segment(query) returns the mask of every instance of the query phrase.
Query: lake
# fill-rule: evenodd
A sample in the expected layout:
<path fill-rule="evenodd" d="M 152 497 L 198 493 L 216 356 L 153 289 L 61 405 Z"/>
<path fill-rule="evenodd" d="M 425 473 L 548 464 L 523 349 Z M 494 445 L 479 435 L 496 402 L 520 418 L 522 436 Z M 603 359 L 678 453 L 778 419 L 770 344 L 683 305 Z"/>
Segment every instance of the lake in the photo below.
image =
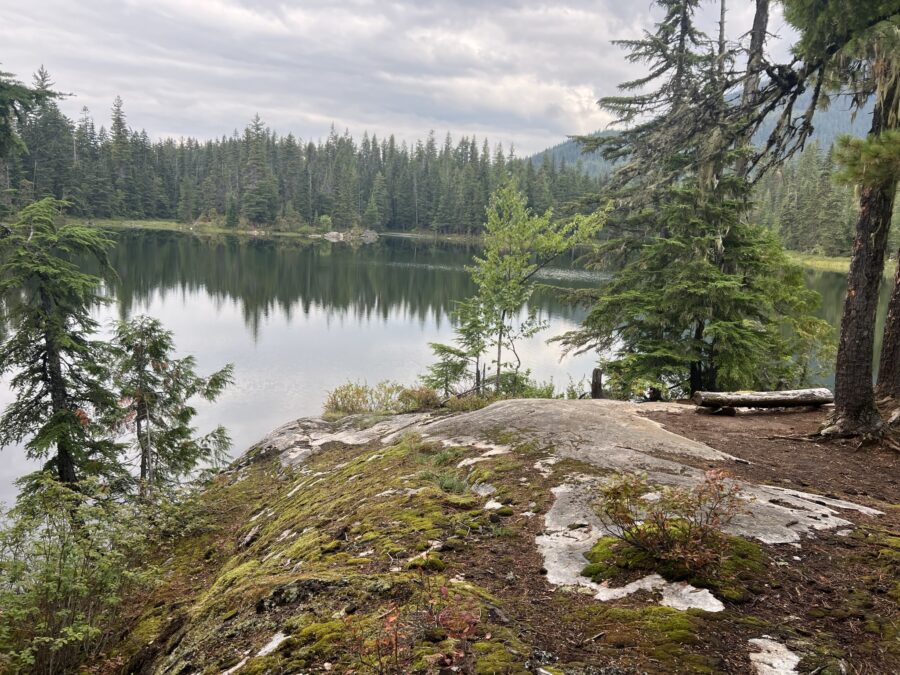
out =
<path fill-rule="evenodd" d="M 120 280 L 110 291 L 113 301 L 94 313 L 105 328 L 115 319 L 146 313 L 159 319 L 174 333 L 180 354 L 195 354 L 200 374 L 234 362 L 236 381 L 215 404 L 198 404 L 197 425 L 204 432 L 221 423 L 229 429 L 235 456 L 274 428 L 294 418 L 319 414 L 327 391 L 351 379 L 373 384 L 385 379 L 411 384 L 432 361 L 428 342 L 452 340 L 449 313 L 456 302 L 470 296 L 474 289 L 465 269 L 477 247 L 386 236 L 371 245 L 223 236 L 196 236 L 177 232 L 132 230 L 122 232 L 111 260 Z M 545 344 L 547 339 L 577 325 L 585 313 L 561 303 L 558 292 L 537 292 L 532 304 L 551 327 L 522 348 L 523 362 L 538 380 L 551 380 L 560 388 L 589 376 L 596 359 L 592 354 L 562 358 L 559 347 Z M 846 280 L 838 273 L 808 272 L 808 283 L 823 294 L 822 316 L 837 326 Z M 14 480 L 39 465 L 25 459 L 22 448 L 4 448 L 0 464 L 0 501 L 10 504 L 15 496 Z M 543 281 L 571 288 L 596 284 L 597 277 L 565 261 L 545 274 Z M 3 383 L 0 387 L 0 407 L 9 403 L 12 395 Z M 888 290 L 884 288 L 882 306 L 886 303 Z"/>

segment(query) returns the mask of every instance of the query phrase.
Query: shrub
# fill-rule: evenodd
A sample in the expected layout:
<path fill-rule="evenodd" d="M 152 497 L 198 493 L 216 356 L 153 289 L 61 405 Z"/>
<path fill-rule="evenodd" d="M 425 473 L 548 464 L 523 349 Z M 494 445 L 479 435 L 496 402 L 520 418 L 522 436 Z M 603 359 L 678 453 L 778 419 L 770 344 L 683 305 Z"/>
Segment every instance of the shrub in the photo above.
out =
<path fill-rule="evenodd" d="M 422 386 L 404 388 L 398 395 L 398 402 L 401 408 L 405 412 L 415 412 L 435 409 L 441 407 L 441 401 L 436 391 L 430 387 Z"/>
<path fill-rule="evenodd" d="M 328 392 L 324 408 L 326 414 L 338 416 L 363 413 L 390 414 L 426 410 L 439 407 L 440 403 L 437 394 L 433 390 L 423 386 L 411 387 L 404 387 L 398 383 L 385 380 L 373 386 L 349 382 Z"/>
<path fill-rule="evenodd" d="M 411 603 L 403 607 L 393 602 L 385 613 L 373 622 L 357 615 L 348 616 L 344 620 L 348 634 L 348 650 L 365 670 L 380 675 L 399 675 L 411 672 L 474 672 L 471 642 L 481 626 L 483 619 L 481 606 L 477 598 L 454 591 L 444 585 L 436 586 L 427 574 L 420 573 L 421 587 Z"/>
<path fill-rule="evenodd" d="M 96 482 L 84 481 L 74 490 L 58 482 L 46 473 L 31 479 L 29 490 L 23 491 L 15 508 L 6 514 L 0 538 L 0 672 L 52 673 L 73 672 L 82 660 L 98 655 L 116 635 L 121 601 L 127 592 L 149 583 L 151 571 L 141 564 L 147 532 L 146 520 L 131 506 L 121 504 L 104 493 Z"/>
<path fill-rule="evenodd" d="M 471 396 L 455 397 L 448 399 L 445 405 L 451 412 L 466 412 L 480 409 L 490 404 L 494 399 L 482 396 L 470 395 Z"/>
<path fill-rule="evenodd" d="M 604 485 L 595 509 L 608 532 L 628 546 L 648 555 L 658 562 L 686 572 L 698 572 L 720 563 L 725 540 L 723 530 L 741 510 L 740 487 L 729 479 L 727 472 L 720 470 L 706 471 L 703 481 L 693 488 L 651 486 L 645 475 L 629 474 L 617 474 Z"/>
<path fill-rule="evenodd" d="M 346 415 L 370 412 L 370 403 L 369 388 L 363 384 L 348 382 L 327 393 L 324 409 L 326 413 L 336 415 Z"/>
<path fill-rule="evenodd" d="M 444 492 L 455 494 L 463 494 L 467 492 L 469 488 L 467 482 L 451 471 L 443 471 L 441 472 L 423 472 L 420 476 L 423 480 L 427 480 L 436 484 Z"/>

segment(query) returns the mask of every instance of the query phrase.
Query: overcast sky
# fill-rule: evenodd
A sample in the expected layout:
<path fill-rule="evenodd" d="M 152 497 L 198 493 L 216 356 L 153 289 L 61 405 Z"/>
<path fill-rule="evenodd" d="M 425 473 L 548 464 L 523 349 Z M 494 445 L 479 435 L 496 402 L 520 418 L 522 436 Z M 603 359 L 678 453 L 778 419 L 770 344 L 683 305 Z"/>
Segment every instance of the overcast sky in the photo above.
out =
<path fill-rule="evenodd" d="M 114 96 L 122 95 L 130 126 L 146 129 L 153 137 L 215 137 L 243 127 L 256 111 L 273 130 L 315 140 L 326 135 L 331 124 L 361 136 L 363 129 L 408 140 L 424 137 L 431 128 L 438 133 L 473 134 L 514 145 L 522 155 L 562 141 L 566 135 L 604 128 L 608 120 L 594 102 L 636 72 L 610 40 L 637 36 L 654 22 L 651 0 L 561 0 L 551 3 L 505 0 L 255 0 L 32 0 L 0 3 L 0 70 L 15 72 L 24 81 L 43 63 L 60 89 L 77 95 L 61 104 L 66 113 L 76 118 L 82 106 L 88 106 L 98 123 L 105 122 Z M 753 2 L 732 0 L 730 33 L 737 35 L 749 28 Z M 718 12 L 717 3 L 705 3 L 701 21 L 711 23 Z M 776 12 L 769 29 L 786 35 L 781 17 Z"/>

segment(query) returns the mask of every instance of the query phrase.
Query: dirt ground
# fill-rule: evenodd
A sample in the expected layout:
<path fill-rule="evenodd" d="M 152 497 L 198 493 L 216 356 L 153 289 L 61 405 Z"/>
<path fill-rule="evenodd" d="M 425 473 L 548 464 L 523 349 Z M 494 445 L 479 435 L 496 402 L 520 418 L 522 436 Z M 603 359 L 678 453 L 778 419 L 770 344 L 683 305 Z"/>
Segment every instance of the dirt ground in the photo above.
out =
<path fill-rule="evenodd" d="M 799 412 L 766 411 L 749 411 L 732 417 L 681 413 L 651 412 L 645 416 L 661 423 L 668 430 L 745 460 L 751 464 L 736 463 L 728 469 L 737 476 L 761 483 L 780 485 L 840 498 L 877 508 L 885 504 L 900 504 L 900 455 L 895 450 L 868 447 L 859 449 L 856 441 L 829 441 L 793 440 L 784 437 L 811 435 L 820 428 L 826 412 L 803 410 Z"/>

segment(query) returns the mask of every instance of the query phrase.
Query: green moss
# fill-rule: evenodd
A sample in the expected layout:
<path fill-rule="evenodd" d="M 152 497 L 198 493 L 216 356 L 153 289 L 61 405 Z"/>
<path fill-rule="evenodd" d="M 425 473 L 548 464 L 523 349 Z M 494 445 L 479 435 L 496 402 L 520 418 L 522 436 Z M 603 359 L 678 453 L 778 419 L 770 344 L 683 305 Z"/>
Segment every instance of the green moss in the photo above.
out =
<path fill-rule="evenodd" d="M 668 580 L 687 580 L 693 585 L 709 589 L 720 598 L 733 602 L 744 602 L 752 596 L 766 572 L 765 558 L 762 549 L 754 543 L 739 537 L 729 537 L 725 540 L 722 558 L 718 568 L 691 575 L 679 564 L 655 559 L 647 553 L 631 546 L 613 537 L 604 537 L 599 540 L 585 556 L 589 562 L 582 571 L 584 575 L 599 583 L 605 580 L 614 580 L 626 571 L 637 570 L 658 573 Z"/>
<path fill-rule="evenodd" d="M 245 582 L 259 567 L 261 563 L 257 560 L 250 560 L 246 562 L 226 571 L 218 577 L 213 585 L 208 592 L 208 597 L 214 598 L 218 596 L 223 592 L 239 582 Z"/>
<path fill-rule="evenodd" d="M 430 553 L 427 555 L 415 558 L 407 563 L 407 569 L 420 569 L 422 570 L 438 572 L 443 571 L 446 567 L 446 565 L 440 557 L 434 554 Z"/>
<path fill-rule="evenodd" d="M 509 506 L 504 506 L 494 511 L 499 516 L 504 517 L 508 517 L 514 515 L 514 510 Z"/>
<path fill-rule="evenodd" d="M 475 673 L 479 675 L 525 674 L 530 672 L 521 663 L 508 649 L 503 643 L 490 641 L 478 641 L 471 646 L 475 657 Z"/>
<path fill-rule="evenodd" d="M 332 540 L 321 545 L 319 550 L 323 553 L 331 553 L 337 551 L 341 546 L 341 541 L 337 540 Z"/>
<path fill-rule="evenodd" d="M 681 611 L 666 607 L 653 605 L 635 608 L 615 607 L 600 605 L 588 605 L 570 614 L 567 619 L 580 627 L 586 639 L 601 633 L 601 646 L 617 649 L 627 648 L 637 650 L 663 664 L 663 672 L 717 672 L 715 660 L 694 652 L 701 645 L 703 636 L 709 632 L 705 613 L 697 611 Z"/>

